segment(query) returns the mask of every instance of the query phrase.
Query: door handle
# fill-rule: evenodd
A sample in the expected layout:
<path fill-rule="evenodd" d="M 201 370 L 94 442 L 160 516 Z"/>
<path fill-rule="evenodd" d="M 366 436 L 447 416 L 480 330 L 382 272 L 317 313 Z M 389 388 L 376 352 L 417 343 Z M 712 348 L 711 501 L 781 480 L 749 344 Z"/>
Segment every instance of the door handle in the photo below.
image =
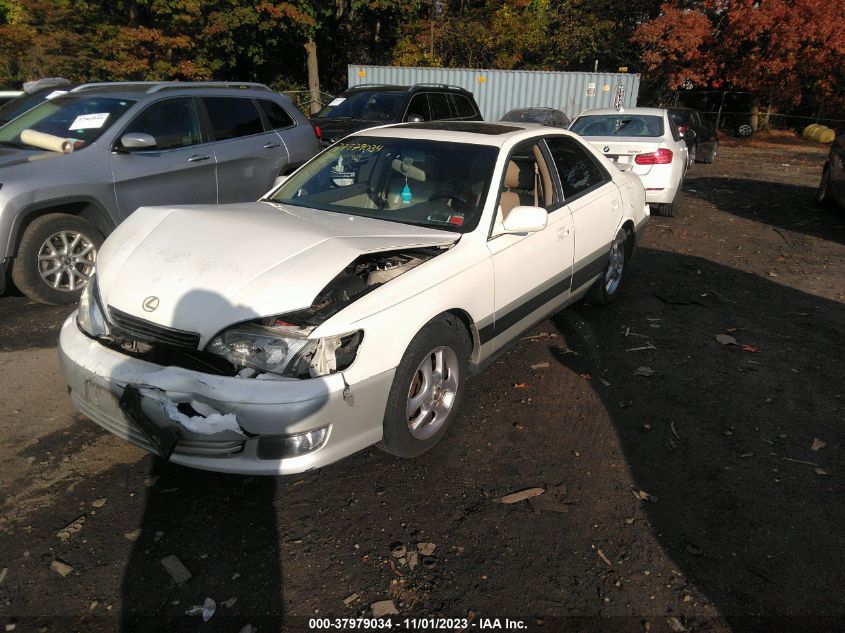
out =
<path fill-rule="evenodd" d="M 280 146 L 280 143 L 276 142 L 268 142 L 263 145 L 263 148 L 267 149 L 276 148 Z"/>
<path fill-rule="evenodd" d="M 211 155 L 194 155 L 189 158 L 188 158 L 187 162 L 198 162 L 207 160 L 211 159 Z"/>
<path fill-rule="evenodd" d="M 564 227 L 566 228 L 562 228 L 558 229 L 557 234 L 559 240 L 562 240 L 570 235 L 570 228 L 568 227 Z"/>

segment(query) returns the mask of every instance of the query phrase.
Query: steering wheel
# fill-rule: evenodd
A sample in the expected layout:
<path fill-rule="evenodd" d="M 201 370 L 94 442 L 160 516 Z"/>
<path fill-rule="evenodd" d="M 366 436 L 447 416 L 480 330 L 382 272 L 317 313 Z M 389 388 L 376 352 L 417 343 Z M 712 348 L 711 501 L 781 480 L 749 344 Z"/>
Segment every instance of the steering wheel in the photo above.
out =
<path fill-rule="evenodd" d="M 440 198 L 453 199 L 458 201 L 466 205 L 469 204 L 467 199 L 463 196 L 454 192 L 444 190 L 435 193 L 428 197 L 428 201 L 432 201 Z"/>

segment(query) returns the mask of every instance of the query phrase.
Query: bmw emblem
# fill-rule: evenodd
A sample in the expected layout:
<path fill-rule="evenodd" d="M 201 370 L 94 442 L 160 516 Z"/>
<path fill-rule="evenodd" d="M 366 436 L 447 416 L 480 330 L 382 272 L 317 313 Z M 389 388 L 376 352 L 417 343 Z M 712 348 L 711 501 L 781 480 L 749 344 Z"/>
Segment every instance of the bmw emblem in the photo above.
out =
<path fill-rule="evenodd" d="M 154 296 L 148 296 L 142 303 L 142 309 L 148 312 L 152 312 L 156 310 L 159 306 L 160 301 L 158 297 Z"/>
<path fill-rule="evenodd" d="M 609 146 L 604 146 L 602 151 L 606 153 L 609 152 Z"/>

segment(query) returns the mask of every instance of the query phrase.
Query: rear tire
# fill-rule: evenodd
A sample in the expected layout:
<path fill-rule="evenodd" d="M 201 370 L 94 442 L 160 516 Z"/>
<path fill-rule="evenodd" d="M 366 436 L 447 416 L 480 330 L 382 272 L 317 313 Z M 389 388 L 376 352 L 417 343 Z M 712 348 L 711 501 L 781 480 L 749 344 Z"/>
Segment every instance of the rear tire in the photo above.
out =
<path fill-rule="evenodd" d="M 714 142 L 712 149 L 708 152 L 704 153 L 702 157 L 702 162 L 706 164 L 714 164 L 718 149 L 718 144 Z"/>
<path fill-rule="evenodd" d="M 671 203 L 656 204 L 650 205 L 651 210 L 653 215 L 664 217 L 675 217 L 677 208 L 677 196 L 676 199 Z"/>
<path fill-rule="evenodd" d="M 691 146 L 688 150 L 688 168 L 692 167 L 697 160 L 698 150 L 698 144 L 696 143 Z"/>
<path fill-rule="evenodd" d="M 52 213 L 37 218 L 28 225 L 21 239 L 12 267 L 12 279 L 19 290 L 32 300 L 49 304 L 69 304 L 77 301 L 93 269 L 96 254 L 104 239 L 100 231 L 89 222 L 77 216 L 60 213 Z"/>
<path fill-rule="evenodd" d="M 608 262 L 603 274 L 595 283 L 589 292 L 588 299 L 590 303 L 601 305 L 607 305 L 615 301 L 621 290 L 626 261 L 629 250 L 628 241 L 629 237 L 624 228 L 620 228 L 612 242 Z"/>
<path fill-rule="evenodd" d="M 455 417 L 462 397 L 472 345 L 465 327 L 456 317 L 448 315 L 428 323 L 411 341 L 397 368 L 386 406 L 383 422 L 383 440 L 378 446 L 390 454 L 402 457 L 415 457 L 430 449 L 442 439 Z"/>
<path fill-rule="evenodd" d="M 830 208 L 834 205 L 830 195 L 830 186 L 829 188 L 830 174 L 829 165 L 827 164 L 823 167 L 823 172 L 817 194 L 817 201 L 819 205 L 824 208 Z"/>

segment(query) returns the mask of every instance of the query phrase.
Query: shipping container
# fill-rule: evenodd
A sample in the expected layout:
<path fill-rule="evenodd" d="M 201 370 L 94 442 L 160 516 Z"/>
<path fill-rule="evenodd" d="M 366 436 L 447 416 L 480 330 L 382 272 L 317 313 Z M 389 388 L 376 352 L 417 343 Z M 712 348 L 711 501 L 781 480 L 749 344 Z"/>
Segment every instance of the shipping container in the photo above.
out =
<path fill-rule="evenodd" d="M 410 85 L 420 83 L 457 85 L 473 93 L 485 120 L 497 121 L 508 111 L 515 108 L 537 106 L 551 107 L 564 111 L 572 120 L 585 109 L 617 106 L 617 96 L 621 94 L 621 106 L 636 107 L 640 80 L 640 74 L 508 70 L 348 65 L 348 84 L 350 88 L 364 84 Z"/>

